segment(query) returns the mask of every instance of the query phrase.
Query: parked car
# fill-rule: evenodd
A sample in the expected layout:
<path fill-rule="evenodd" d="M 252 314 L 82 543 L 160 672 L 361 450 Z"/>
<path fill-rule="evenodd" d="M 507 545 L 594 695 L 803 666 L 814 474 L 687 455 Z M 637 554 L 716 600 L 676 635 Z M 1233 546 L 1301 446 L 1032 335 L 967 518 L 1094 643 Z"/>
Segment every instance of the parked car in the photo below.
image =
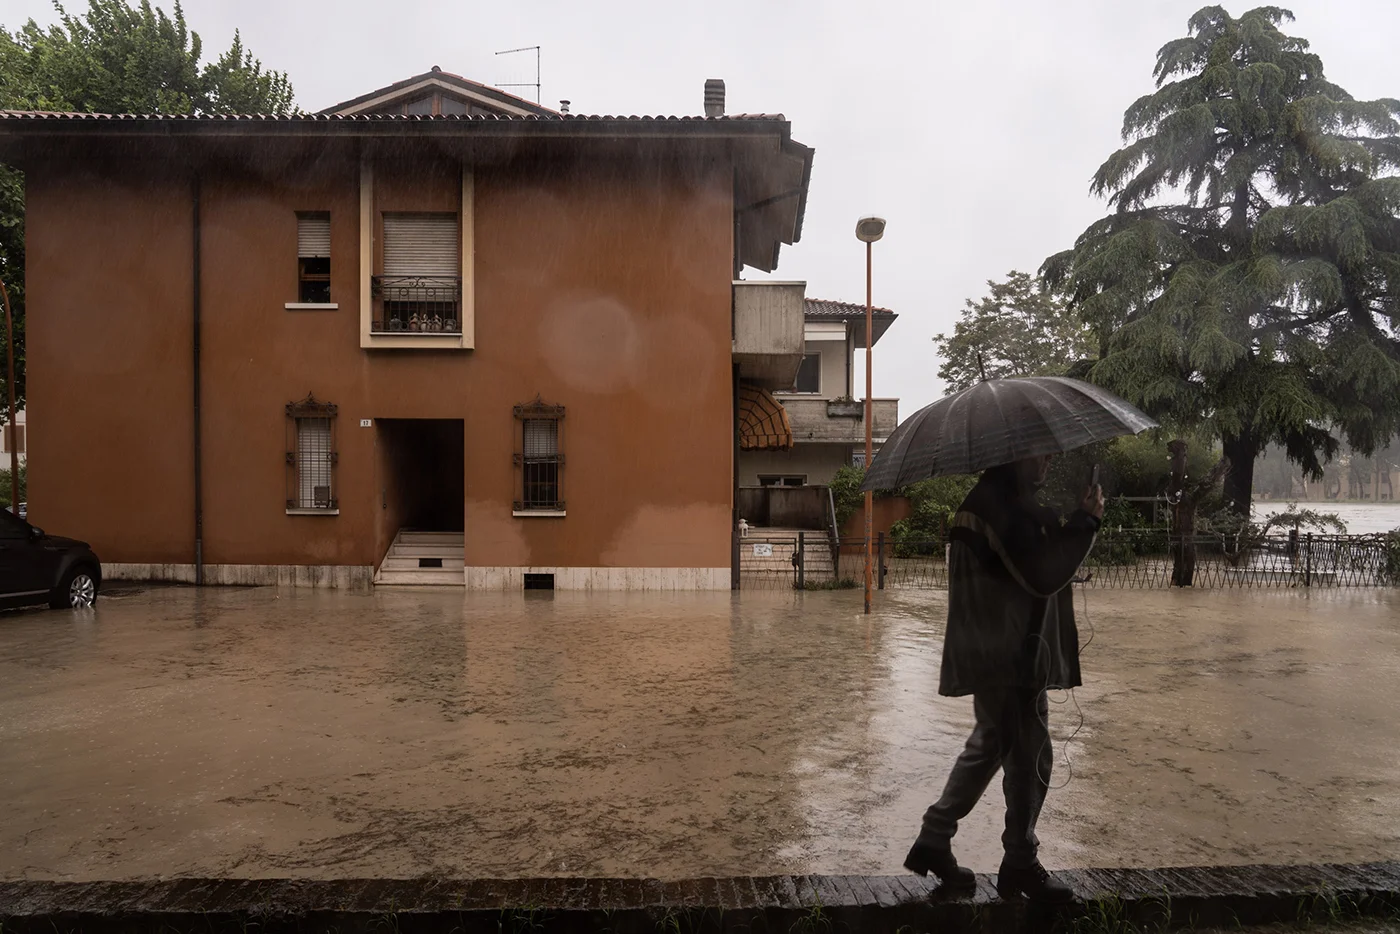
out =
<path fill-rule="evenodd" d="M 101 582 L 101 562 L 87 543 L 52 535 L 5 510 L 0 512 L 0 607 L 6 608 L 47 603 L 54 608 L 91 606 L 96 599 Z"/>

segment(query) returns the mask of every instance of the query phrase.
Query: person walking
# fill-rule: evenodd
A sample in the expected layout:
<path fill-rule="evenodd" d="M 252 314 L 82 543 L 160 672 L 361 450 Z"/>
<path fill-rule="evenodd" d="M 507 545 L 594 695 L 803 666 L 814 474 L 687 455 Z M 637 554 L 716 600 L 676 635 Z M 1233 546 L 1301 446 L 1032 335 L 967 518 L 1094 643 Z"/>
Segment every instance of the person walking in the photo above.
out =
<path fill-rule="evenodd" d="M 940 695 L 973 697 L 975 727 L 951 771 L 941 797 L 924 813 L 922 828 L 905 861 L 906 868 L 922 876 L 933 873 L 948 890 L 975 888 L 975 874 L 958 864 L 950 846 L 960 821 L 970 813 L 1000 768 L 1005 802 L 1004 856 L 997 875 L 997 890 L 1004 899 L 1020 894 L 1037 901 L 1062 902 L 1072 899 L 1071 889 L 1051 876 L 1039 862 L 1036 825 L 1049 785 L 1053 756 L 1048 729 L 1047 689 L 1069 689 L 1081 685 L 1071 583 L 1093 543 L 1105 507 L 1101 490 L 1096 484 L 1085 493 L 1078 509 L 1062 524 L 1056 512 L 1036 502 L 1036 493 L 1045 483 L 1053 454 L 986 469 L 955 515 L 949 533 L 949 606 L 940 677 Z"/>

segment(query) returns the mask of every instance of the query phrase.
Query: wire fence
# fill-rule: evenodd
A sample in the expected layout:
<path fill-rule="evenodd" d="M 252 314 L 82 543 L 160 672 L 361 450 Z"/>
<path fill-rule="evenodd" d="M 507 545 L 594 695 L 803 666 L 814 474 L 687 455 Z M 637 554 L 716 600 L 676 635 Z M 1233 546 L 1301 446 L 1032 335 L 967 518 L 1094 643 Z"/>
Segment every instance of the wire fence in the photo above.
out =
<path fill-rule="evenodd" d="M 1178 585 L 1210 589 L 1243 588 L 1343 588 L 1400 586 L 1400 535 L 1318 535 L 1272 536 L 1241 543 L 1224 536 L 1200 535 L 1187 539 L 1172 537 L 1164 528 L 1102 532 L 1079 572 L 1085 586 L 1106 589 L 1162 589 Z M 854 588 L 864 584 L 865 539 L 845 539 L 833 544 L 824 533 L 814 531 L 794 537 L 748 538 L 741 540 L 740 589 L 763 590 L 795 589 L 816 590 Z M 943 540 L 898 541 L 882 537 L 871 543 L 873 585 L 879 589 L 944 589 L 948 586 L 947 545 Z"/>

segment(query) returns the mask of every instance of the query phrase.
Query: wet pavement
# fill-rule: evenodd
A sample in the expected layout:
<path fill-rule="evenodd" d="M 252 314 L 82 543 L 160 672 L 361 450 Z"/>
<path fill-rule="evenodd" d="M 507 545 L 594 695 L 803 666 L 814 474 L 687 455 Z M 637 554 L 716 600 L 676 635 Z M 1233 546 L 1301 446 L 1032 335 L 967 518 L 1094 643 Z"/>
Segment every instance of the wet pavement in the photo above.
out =
<path fill-rule="evenodd" d="M 261 878 L 608 876 L 688 877 L 803 873 L 893 874 L 971 724 L 971 701 L 936 696 L 944 594 L 884 591 L 870 621 L 860 615 L 860 593 L 497 595 L 381 590 L 371 595 L 300 591 L 161 588 L 114 594 L 91 613 L 32 611 L 0 616 L 0 879 L 132 879 L 171 875 Z M 1041 820 L 1042 859 L 1051 867 L 1356 862 L 1400 856 L 1400 698 L 1400 592 L 1362 591 L 1093 592 L 1086 597 L 1095 635 L 1082 654 L 1086 686 L 1052 708 L 1058 786 Z M 999 862 L 1000 809 L 995 786 L 954 840 L 963 862 L 988 872 Z"/>

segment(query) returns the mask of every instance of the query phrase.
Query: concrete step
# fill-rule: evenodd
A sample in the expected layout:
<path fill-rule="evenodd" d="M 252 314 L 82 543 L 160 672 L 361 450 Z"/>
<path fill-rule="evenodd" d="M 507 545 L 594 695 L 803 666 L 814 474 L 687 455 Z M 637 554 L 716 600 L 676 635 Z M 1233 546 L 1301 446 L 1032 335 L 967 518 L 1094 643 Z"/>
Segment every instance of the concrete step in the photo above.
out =
<path fill-rule="evenodd" d="M 395 539 L 397 544 L 420 544 L 449 545 L 454 544 L 460 547 L 464 545 L 465 537 L 463 532 L 430 532 L 405 530 L 399 532 Z"/>
<path fill-rule="evenodd" d="M 413 544 L 395 543 L 388 552 L 389 557 L 427 557 L 456 558 L 460 561 L 463 557 L 464 547 L 463 543 L 451 544 Z"/>
<path fill-rule="evenodd" d="M 465 582 L 461 565 L 455 568 L 398 570 L 381 569 L 375 576 L 375 585 L 380 586 L 439 586 L 464 588 Z"/>
<path fill-rule="evenodd" d="M 381 565 L 381 571 L 453 570 L 460 575 L 464 566 L 464 560 L 462 555 L 459 551 L 455 557 L 419 556 L 388 556 Z M 442 568 L 421 567 L 420 561 L 422 557 L 441 562 Z"/>

